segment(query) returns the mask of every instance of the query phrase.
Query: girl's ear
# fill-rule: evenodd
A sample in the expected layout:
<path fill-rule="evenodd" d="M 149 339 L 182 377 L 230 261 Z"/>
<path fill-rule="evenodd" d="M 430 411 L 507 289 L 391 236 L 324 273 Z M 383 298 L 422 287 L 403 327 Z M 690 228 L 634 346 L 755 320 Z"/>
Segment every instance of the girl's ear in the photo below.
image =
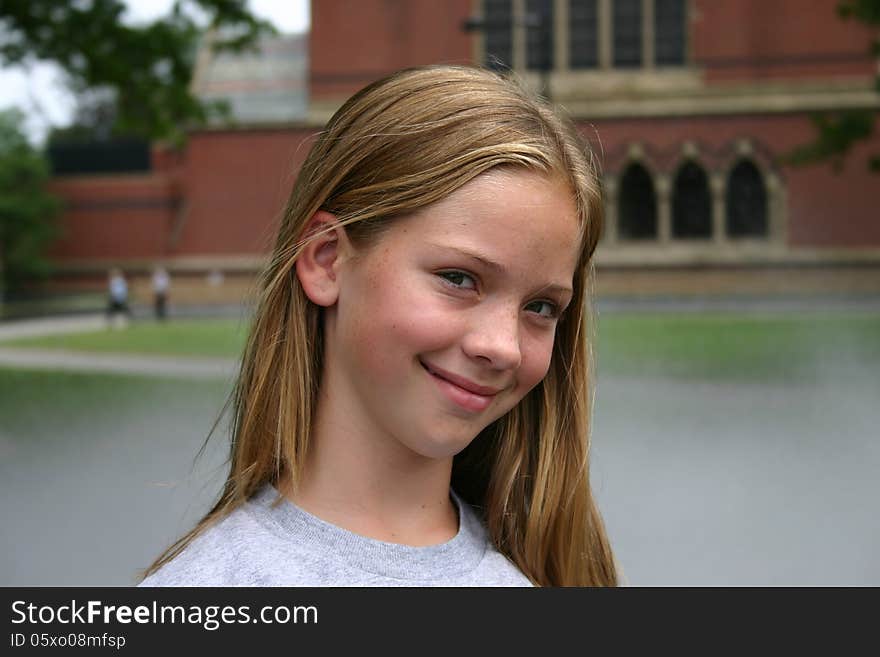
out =
<path fill-rule="evenodd" d="M 339 292 L 338 274 L 342 256 L 348 245 L 343 227 L 336 226 L 338 220 L 334 215 L 325 211 L 317 211 L 306 225 L 304 235 L 308 242 L 295 263 L 296 273 L 306 295 L 311 301 L 320 306 L 329 307 L 336 303 Z"/>

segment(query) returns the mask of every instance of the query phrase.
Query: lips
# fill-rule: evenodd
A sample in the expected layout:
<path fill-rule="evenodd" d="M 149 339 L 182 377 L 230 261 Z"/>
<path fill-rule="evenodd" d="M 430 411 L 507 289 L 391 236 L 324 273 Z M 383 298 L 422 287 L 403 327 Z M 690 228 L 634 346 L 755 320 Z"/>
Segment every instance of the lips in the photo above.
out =
<path fill-rule="evenodd" d="M 498 393 L 500 389 L 480 385 L 465 378 L 454 374 L 436 366 L 423 361 L 419 361 L 428 372 L 436 377 L 444 380 L 470 393 L 484 397 L 492 397 Z"/>
<path fill-rule="evenodd" d="M 434 366 L 421 362 L 422 366 L 436 385 L 439 391 L 447 401 L 453 404 L 461 411 L 471 414 L 482 413 L 492 404 L 499 389 L 483 386 Z"/>

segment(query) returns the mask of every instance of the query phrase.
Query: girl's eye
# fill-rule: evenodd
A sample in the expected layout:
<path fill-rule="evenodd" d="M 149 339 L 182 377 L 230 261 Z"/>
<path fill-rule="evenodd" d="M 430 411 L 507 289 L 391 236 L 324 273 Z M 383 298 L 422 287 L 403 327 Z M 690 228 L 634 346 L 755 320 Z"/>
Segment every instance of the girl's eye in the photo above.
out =
<path fill-rule="evenodd" d="M 476 282 L 472 276 L 459 271 L 440 272 L 438 275 L 449 284 L 456 288 L 463 289 L 476 289 Z"/>
<path fill-rule="evenodd" d="M 559 313 L 558 308 L 555 304 L 548 301 L 536 301 L 531 303 L 528 307 L 532 309 L 540 316 L 544 318 L 552 319 L 557 317 Z"/>

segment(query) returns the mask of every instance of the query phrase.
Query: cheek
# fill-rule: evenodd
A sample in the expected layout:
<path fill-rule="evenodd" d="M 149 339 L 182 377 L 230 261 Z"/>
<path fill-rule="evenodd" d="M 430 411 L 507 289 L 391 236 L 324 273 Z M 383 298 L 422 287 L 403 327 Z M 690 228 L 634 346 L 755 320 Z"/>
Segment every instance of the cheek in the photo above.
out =
<path fill-rule="evenodd" d="M 522 349 L 523 360 L 517 375 L 517 387 L 499 410 L 503 414 L 509 411 L 517 404 L 536 386 L 541 382 L 548 372 L 553 349 L 553 340 L 537 340 L 533 338 L 527 344 L 523 344 Z"/>
<path fill-rule="evenodd" d="M 429 291 L 419 287 L 418 282 L 401 281 L 392 276 L 371 280 L 373 290 L 383 290 L 383 294 L 372 294 L 362 289 L 350 317 L 349 332 L 353 352 L 352 356 L 377 377 L 384 379 L 397 379 L 401 373 L 399 368 L 412 362 L 417 355 L 446 347 L 457 331 L 455 317 L 444 311 L 442 303 L 435 303 Z"/>
<path fill-rule="evenodd" d="M 406 276 L 390 276 L 379 284 L 390 293 L 381 301 L 381 308 L 375 315 L 382 325 L 380 337 L 388 348 L 394 351 L 405 350 L 419 352 L 429 351 L 443 347 L 456 332 L 461 316 L 439 297 L 422 275 L 416 272 L 411 272 Z"/>
<path fill-rule="evenodd" d="M 523 345 L 523 358 L 520 370 L 519 380 L 523 388 L 522 393 L 524 395 L 541 381 L 548 372 L 554 345 L 553 334 L 531 339 Z"/>

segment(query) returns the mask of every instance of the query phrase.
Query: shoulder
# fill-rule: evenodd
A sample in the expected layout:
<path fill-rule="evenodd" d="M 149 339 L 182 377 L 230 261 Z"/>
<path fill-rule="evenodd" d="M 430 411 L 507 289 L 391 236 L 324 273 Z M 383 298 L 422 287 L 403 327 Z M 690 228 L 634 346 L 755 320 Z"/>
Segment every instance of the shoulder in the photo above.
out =
<path fill-rule="evenodd" d="M 482 577 L 485 581 L 479 585 L 498 587 L 530 587 L 535 586 L 511 560 L 490 545 L 486 552 L 480 568 Z"/>
<path fill-rule="evenodd" d="M 532 583 L 510 559 L 498 550 L 488 535 L 484 521 L 476 509 L 456 496 L 462 516 L 463 527 L 482 547 L 482 554 L 478 563 L 471 573 L 471 585 L 480 586 L 503 587 L 532 587 Z"/>
<path fill-rule="evenodd" d="M 248 565 L 272 537 L 248 512 L 246 504 L 199 535 L 175 557 L 141 582 L 139 586 L 147 587 L 214 586 L 234 586 L 259 585 L 259 575 Z"/>

